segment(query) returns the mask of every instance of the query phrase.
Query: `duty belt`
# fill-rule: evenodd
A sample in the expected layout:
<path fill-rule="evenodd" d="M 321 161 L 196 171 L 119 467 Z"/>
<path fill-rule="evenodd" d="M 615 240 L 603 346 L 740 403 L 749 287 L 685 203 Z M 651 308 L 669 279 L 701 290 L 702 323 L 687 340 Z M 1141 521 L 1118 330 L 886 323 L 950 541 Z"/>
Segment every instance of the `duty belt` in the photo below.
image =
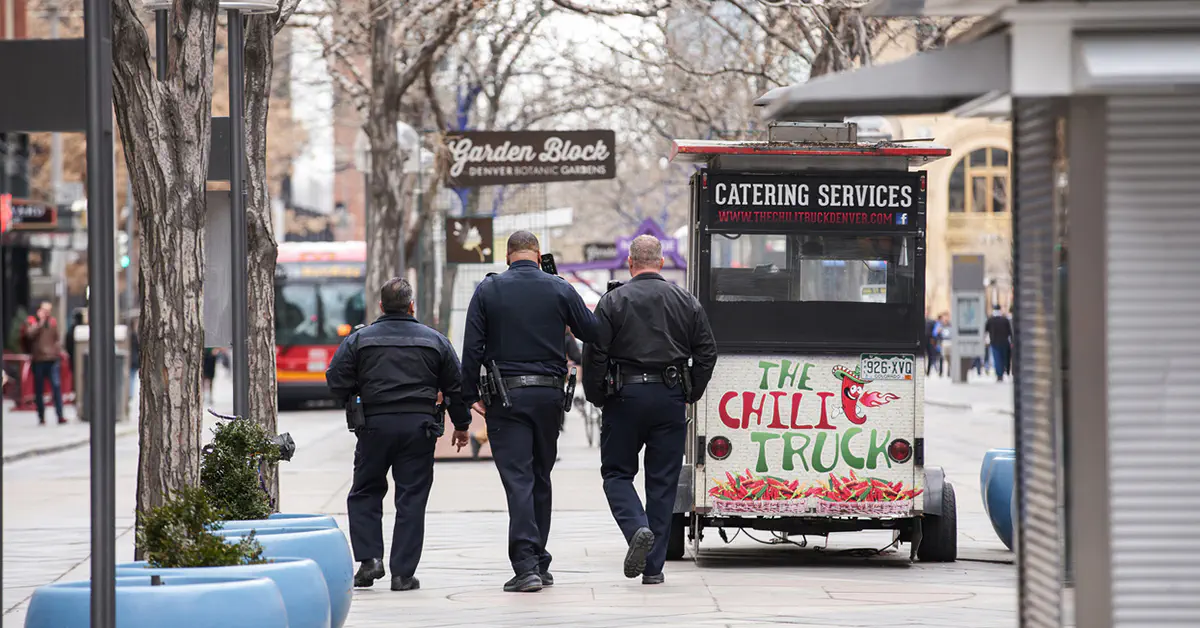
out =
<path fill-rule="evenodd" d="M 656 374 L 645 373 L 641 374 L 633 375 L 626 374 L 622 376 L 622 383 L 627 385 L 630 384 L 657 383 L 663 383 L 665 378 L 660 374 Z"/>
<path fill-rule="evenodd" d="M 504 383 L 508 389 L 528 387 L 549 387 L 562 389 L 565 380 L 561 377 L 541 375 L 524 375 L 522 376 L 512 376 L 503 378 Z"/>

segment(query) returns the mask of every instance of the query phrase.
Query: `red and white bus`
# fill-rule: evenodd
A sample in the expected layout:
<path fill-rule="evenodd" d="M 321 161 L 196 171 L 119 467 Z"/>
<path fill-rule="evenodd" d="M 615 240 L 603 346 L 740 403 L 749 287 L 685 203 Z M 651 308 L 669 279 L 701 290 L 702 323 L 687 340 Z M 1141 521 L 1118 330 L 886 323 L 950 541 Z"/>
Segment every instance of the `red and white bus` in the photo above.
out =
<path fill-rule="evenodd" d="M 278 395 L 280 407 L 329 399 L 325 378 L 325 371 L 340 342 L 366 317 L 364 286 L 366 267 L 366 246 L 364 241 L 328 243 L 284 243 L 279 246 L 276 271 L 275 296 Z"/>

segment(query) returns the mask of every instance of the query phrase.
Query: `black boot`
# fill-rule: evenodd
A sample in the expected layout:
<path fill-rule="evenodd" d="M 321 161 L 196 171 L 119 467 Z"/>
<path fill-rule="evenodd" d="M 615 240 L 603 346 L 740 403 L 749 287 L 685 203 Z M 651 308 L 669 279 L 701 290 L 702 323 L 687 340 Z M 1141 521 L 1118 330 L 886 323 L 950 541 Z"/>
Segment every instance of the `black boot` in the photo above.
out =
<path fill-rule="evenodd" d="M 634 578 L 644 573 L 648 553 L 652 548 L 655 541 L 655 536 L 649 528 L 640 528 L 634 534 L 630 542 L 624 564 L 624 575 L 628 578 Z"/>
<path fill-rule="evenodd" d="M 385 577 L 385 570 L 381 559 L 369 559 L 361 561 L 361 565 L 355 576 L 353 584 L 357 587 L 369 587 L 373 586 L 375 580 Z"/>
<path fill-rule="evenodd" d="M 416 590 L 420 588 L 420 581 L 415 577 L 406 578 L 402 576 L 393 576 L 391 584 L 391 590 L 396 591 L 401 591 Z"/>
<path fill-rule="evenodd" d="M 505 592 L 536 592 L 541 590 L 545 586 L 537 569 L 515 576 L 504 584 L 503 588 Z"/>

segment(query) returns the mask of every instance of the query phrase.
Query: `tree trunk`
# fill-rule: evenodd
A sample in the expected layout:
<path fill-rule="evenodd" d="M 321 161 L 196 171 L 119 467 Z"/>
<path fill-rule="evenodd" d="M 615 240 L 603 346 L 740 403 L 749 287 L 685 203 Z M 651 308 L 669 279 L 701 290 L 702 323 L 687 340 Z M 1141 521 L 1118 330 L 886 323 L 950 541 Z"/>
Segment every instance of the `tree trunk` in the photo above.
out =
<path fill-rule="evenodd" d="M 173 5 L 167 77 L 160 83 L 153 74 L 147 36 L 131 0 L 113 0 L 113 97 L 127 165 L 130 171 L 143 253 L 138 263 L 141 288 L 141 376 L 137 512 L 160 506 L 172 492 L 198 483 L 202 419 L 200 381 L 204 334 L 202 304 L 205 264 L 204 231 L 206 206 L 205 197 L 210 136 L 214 40 L 218 8 L 216 2 L 186 2 Z"/>
<path fill-rule="evenodd" d="M 405 224 L 405 176 L 403 171 L 406 158 L 399 150 L 397 133 L 398 111 L 396 107 L 398 86 L 395 67 L 397 52 L 392 35 L 396 20 L 394 8 L 388 0 L 370 0 L 371 14 L 377 17 L 371 26 L 371 88 L 368 116 L 364 127 L 369 141 L 371 162 L 368 193 L 371 228 L 367 234 L 367 261 L 365 293 L 368 324 L 378 316 L 379 289 L 384 282 L 401 274 L 400 260 Z"/>
<path fill-rule="evenodd" d="M 250 418 L 261 425 L 270 435 L 277 432 L 277 412 L 274 279 L 277 255 L 267 168 L 267 126 L 273 67 L 273 46 L 276 29 L 276 14 L 250 16 L 246 29 L 244 98 L 247 136 L 247 211 L 249 336 L 248 352 L 250 387 L 249 406 Z M 271 467 L 267 472 L 267 485 L 274 511 L 280 510 L 277 467 Z"/>

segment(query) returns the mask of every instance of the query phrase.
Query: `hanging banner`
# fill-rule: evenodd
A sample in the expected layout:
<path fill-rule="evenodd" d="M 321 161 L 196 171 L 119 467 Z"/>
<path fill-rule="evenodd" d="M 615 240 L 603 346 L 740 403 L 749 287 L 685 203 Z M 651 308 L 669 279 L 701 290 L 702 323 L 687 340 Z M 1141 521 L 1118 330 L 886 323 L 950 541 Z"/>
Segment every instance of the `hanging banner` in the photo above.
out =
<path fill-rule="evenodd" d="M 467 263 L 492 263 L 494 259 L 493 242 L 493 219 L 489 217 L 474 217 L 470 218 L 446 218 L 446 262 L 460 264 Z"/>
<path fill-rule="evenodd" d="M 446 186 L 454 188 L 524 183 L 611 179 L 615 177 L 615 133 L 611 130 L 588 130 L 584 131 L 465 131 L 448 133 L 446 141 L 450 162 L 446 177 Z"/>

